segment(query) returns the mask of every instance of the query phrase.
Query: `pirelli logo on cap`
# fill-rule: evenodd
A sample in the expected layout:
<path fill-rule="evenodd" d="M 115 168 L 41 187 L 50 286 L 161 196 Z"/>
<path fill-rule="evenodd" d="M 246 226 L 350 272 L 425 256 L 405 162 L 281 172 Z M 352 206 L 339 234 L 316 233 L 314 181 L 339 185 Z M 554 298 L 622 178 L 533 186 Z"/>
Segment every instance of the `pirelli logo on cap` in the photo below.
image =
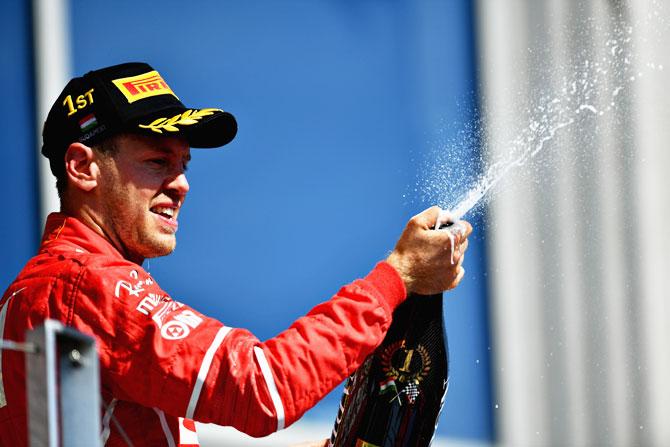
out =
<path fill-rule="evenodd" d="M 140 75 L 113 80 L 114 85 L 122 92 L 130 104 L 138 100 L 153 96 L 168 94 L 172 95 L 178 99 L 174 93 L 157 71 L 152 71 Z"/>

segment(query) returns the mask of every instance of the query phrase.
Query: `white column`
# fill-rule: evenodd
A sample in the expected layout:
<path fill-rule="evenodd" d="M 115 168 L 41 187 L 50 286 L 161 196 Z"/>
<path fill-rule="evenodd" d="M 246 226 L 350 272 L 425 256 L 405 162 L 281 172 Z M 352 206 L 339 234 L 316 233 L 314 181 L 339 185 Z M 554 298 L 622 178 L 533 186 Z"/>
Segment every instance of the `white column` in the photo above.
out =
<path fill-rule="evenodd" d="M 639 308 L 640 350 L 643 358 L 638 366 L 644 378 L 643 393 L 646 397 L 638 429 L 646 445 L 659 446 L 670 445 L 670 288 L 667 281 L 670 276 L 670 232 L 667 227 L 670 220 L 670 115 L 670 90 L 668 81 L 670 74 L 670 59 L 668 49 L 670 38 L 670 23 L 667 18 L 669 13 L 667 2 L 663 9 L 654 0 L 636 1 L 632 12 L 636 21 L 651 23 L 636 29 L 638 41 L 636 67 L 645 74 L 635 85 L 634 103 L 636 112 L 635 127 L 636 142 L 634 163 L 635 183 L 635 195 L 629 211 L 636 217 L 635 238 L 639 244 L 635 266 L 639 269 L 640 294 L 637 298 Z"/>
<path fill-rule="evenodd" d="M 478 0 L 478 11 L 483 99 L 489 162 L 498 161 L 509 149 L 508 143 L 533 121 L 542 121 L 536 109 L 542 94 L 560 98 L 575 122 L 559 131 L 544 151 L 525 168 L 509 171 L 512 178 L 499 184 L 490 204 L 490 267 L 497 424 L 501 445 L 669 445 L 670 383 L 670 298 L 666 278 L 670 273 L 670 163 L 670 91 L 668 87 L 670 20 L 666 5 L 653 0 L 611 2 L 604 0 L 578 2 L 519 0 L 512 1 Z M 576 88 L 574 95 L 561 92 L 567 81 L 568 90 Z"/>
<path fill-rule="evenodd" d="M 69 0 L 33 0 L 33 30 L 36 92 L 37 136 L 37 148 L 39 164 L 39 175 L 40 213 L 42 227 L 48 213 L 59 210 L 59 202 L 55 186 L 55 180 L 50 171 L 48 160 L 40 154 L 42 138 L 42 127 L 51 106 L 71 77 L 69 6 Z"/>
<path fill-rule="evenodd" d="M 490 208 L 492 225 L 489 231 L 490 275 L 492 282 L 492 345 L 494 352 L 494 376 L 495 380 L 494 415 L 499 433 L 499 440 L 504 445 L 542 445 L 546 443 L 548 423 L 548 407 L 542 403 L 547 399 L 547 388 L 541 364 L 528 360 L 540 358 L 545 349 L 542 333 L 541 302 L 535 298 L 540 292 L 537 282 L 527 280 L 525 276 L 534 277 L 538 274 L 538 245 L 526 238 L 525 231 L 532 231 L 538 225 L 531 212 L 519 208 L 518 204 L 532 202 L 532 190 L 511 177 L 502 181 L 496 188 L 494 206 Z M 527 122 L 524 104 L 518 101 L 518 91 L 528 89 L 528 61 L 523 52 L 529 39 L 528 9 L 525 1 L 480 1 L 480 35 L 482 90 L 485 101 L 483 112 L 485 122 L 497 124 L 487 127 L 487 147 L 490 159 L 495 160 L 509 150 L 518 124 Z M 522 225 L 524 232 L 519 231 Z"/>

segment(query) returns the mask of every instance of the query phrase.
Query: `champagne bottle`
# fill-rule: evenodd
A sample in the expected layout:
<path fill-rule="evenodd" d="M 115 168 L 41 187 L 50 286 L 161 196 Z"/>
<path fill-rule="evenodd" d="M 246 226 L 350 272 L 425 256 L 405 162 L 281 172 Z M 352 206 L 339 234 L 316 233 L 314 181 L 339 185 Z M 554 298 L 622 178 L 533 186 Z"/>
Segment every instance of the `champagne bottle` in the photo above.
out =
<path fill-rule="evenodd" d="M 393 321 L 383 342 L 364 362 L 347 381 L 332 435 L 327 445 L 333 447 L 423 447 L 431 445 L 448 386 L 448 349 L 443 319 L 442 294 L 428 296 L 411 295 L 394 311 Z"/>

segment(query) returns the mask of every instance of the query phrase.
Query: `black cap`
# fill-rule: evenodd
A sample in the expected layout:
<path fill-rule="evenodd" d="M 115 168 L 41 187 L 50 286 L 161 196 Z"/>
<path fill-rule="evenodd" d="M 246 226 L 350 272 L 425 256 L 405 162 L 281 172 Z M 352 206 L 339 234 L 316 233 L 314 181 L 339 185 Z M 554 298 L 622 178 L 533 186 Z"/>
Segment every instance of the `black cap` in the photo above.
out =
<path fill-rule="evenodd" d="M 146 63 L 126 63 L 88 72 L 84 76 L 71 79 L 52 107 L 44 124 L 42 154 L 49 158 L 52 172 L 56 174 L 64 169 L 63 158 L 67 147 L 74 142 L 80 142 L 90 146 L 119 133 L 126 132 L 157 136 L 179 136 L 185 138 L 193 148 L 211 148 L 225 145 L 233 139 L 237 131 L 237 124 L 232 114 L 215 108 L 193 109 L 185 107 L 159 73 Z"/>

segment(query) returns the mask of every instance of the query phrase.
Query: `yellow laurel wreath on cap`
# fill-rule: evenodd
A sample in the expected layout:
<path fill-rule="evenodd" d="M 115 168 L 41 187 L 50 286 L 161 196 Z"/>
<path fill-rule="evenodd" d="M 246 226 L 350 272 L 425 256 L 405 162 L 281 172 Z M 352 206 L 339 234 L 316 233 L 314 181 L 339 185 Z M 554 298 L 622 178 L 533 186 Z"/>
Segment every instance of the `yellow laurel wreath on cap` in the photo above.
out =
<path fill-rule="evenodd" d="M 159 118 L 146 125 L 140 124 L 139 127 L 146 128 L 158 133 L 162 133 L 163 130 L 170 132 L 177 132 L 181 129 L 175 126 L 182 125 L 190 125 L 197 124 L 199 120 L 206 116 L 211 115 L 218 111 L 222 111 L 223 110 L 212 108 L 205 108 L 207 109 L 193 110 L 187 110 L 170 118 L 165 117 Z"/>

